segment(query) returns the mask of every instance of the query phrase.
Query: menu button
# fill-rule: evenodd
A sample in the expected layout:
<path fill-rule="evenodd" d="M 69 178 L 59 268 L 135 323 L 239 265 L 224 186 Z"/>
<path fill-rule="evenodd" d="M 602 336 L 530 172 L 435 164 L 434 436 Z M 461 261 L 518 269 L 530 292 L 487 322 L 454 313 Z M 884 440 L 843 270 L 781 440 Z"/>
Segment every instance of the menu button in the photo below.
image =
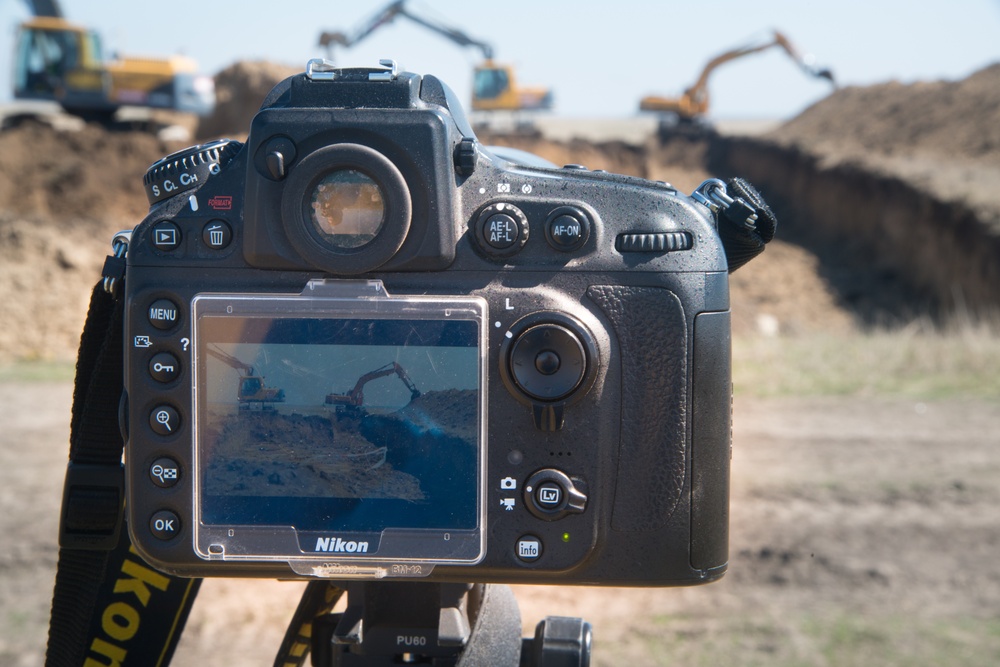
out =
<path fill-rule="evenodd" d="M 152 303 L 148 310 L 148 318 L 150 323 L 158 329 L 165 330 L 173 328 L 179 322 L 179 310 L 176 304 L 168 299 L 159 299 Z"/>

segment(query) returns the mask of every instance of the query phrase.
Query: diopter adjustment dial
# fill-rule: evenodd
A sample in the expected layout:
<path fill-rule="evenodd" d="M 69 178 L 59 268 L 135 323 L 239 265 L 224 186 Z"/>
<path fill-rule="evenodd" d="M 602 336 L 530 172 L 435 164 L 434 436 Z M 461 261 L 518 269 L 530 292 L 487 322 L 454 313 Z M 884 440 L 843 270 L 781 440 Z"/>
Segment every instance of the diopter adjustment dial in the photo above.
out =
<path fill-rule="evenodd" d="M 235 156 L 243 146 L 241 142 L 224 139 L 205 144 L 193 146 L 164 157 L 149 167 L 143 178 L 144 189 L 151 206 L 184 191 L 195 188 L 203 184 Z"/>

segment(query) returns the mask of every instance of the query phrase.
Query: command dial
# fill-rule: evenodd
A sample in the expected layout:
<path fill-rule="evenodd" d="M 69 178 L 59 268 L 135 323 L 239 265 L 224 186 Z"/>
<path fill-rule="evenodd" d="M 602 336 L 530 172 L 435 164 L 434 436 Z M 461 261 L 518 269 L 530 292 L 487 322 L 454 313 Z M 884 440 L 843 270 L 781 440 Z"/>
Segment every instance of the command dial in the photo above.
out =
<path fill-rule="evenodd" d="M 144 187 L 150 206 L 182 192 L 200 186 L 221 169 L 242 147 L 242 143 L 226 139 L 221 139 L 209 143 L 186 148 L 165 157 L 150 166 L 143 178 Z"/>

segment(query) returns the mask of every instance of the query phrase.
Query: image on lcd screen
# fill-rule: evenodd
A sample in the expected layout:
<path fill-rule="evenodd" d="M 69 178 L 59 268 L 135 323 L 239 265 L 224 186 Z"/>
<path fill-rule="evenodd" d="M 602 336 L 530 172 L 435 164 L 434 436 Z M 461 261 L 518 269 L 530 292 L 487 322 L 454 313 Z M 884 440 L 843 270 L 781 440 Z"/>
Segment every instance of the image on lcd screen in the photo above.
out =
<path fill-rule="evenodd" d="M 481 416 L 479 326 L 475 321 L 237 317 L 202 317 L 198 328 L 198 446 L 201 523 L 207 525 L 290 526 L 300 530 L 379 531 L 388 528 L 476 529 Z"/>

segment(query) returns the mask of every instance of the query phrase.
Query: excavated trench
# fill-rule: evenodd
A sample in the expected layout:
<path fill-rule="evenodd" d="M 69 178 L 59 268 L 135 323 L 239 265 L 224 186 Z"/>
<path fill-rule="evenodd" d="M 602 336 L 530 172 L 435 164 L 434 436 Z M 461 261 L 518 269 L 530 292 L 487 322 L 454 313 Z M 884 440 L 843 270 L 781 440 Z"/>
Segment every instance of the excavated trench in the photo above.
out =
<path fill-rule="evenodd" d="M 570 163 L 669 182 L 688 194 L 706 177 L 740 175 L 758 186 L 779 216 L 779 234 L 764 255 L 733 274 L 731 282 L 734 332 L 850 331 L 859 327 L 903 324 L 923 317 L 942 324 L 955 316 L 996 316 L 1000 265 L 1000 95 L 1000 64 L 958 81 L 841 89 L 768 135 L 760 137 L 726 137 L 713 134 L 652 138 L 640 145 L 622 142 L 556 141 L 537 135 L 480 135 L 485 145 L 500 144 L 527 150 L 560 165 Z M 31 123 L 0 132 L 0 290 L 13 297 L 0 301 L 0 363 L 23 359 L 73 359 L 91 291 L 114 232 L 134 226 L 147 212 L 140 178 L 148 165 L 180 147 L 139 131 L 109 131 L 91 124 L 73 133 Z M 248 116 L 272 84 L 286 74 L 264 63 L 239 63 L 216 78 L 225 103 L 201 134 L 240 136 L 246 129 Z"/>
<path fill-rule="evenodd" d="M 1000 282 L 1000 233 L 964 202 L 942 201 L 926 189 L 900 178 L 873 172 L 851 162 L 825 166 L 822 159 L 802 150 L 752 138 L 715 137 L 709 139 L 708 169 L 718 174 L 743 176 L 760 188 L 780 220 L 780 239 L 803 247 L 817 257 L 820 276 L 836 293 L 838 303 L 855 314 L 864 324 L 883 324 L 909 320 L 925 314 L 939 321 L 964 312 L 982 315 L 993 313 L 999 304 L 996 287 Z"/>

